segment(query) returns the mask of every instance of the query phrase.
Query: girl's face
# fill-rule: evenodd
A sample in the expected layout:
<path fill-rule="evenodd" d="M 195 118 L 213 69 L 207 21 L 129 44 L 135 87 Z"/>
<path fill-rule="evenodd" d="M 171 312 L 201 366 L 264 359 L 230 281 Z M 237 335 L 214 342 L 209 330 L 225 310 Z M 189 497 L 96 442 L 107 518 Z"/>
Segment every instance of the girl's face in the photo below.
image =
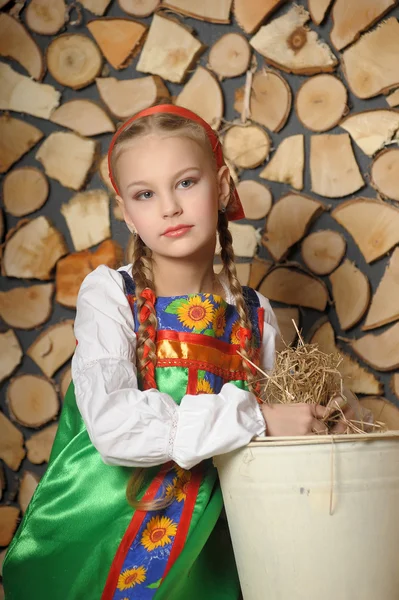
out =
<path fill-rule="evenodd" d="M 154 134 L 150 134 L 128 143 L 117 159 L 117 177 L 121 196 L 116 197 L 123 211 L 125 221 L 131 228 L 135 229 L 143 241 L 152 251 L 154 257 L 159 256 L 175 258 L 200 257 L 205 250 L 215 251 L 218 210 L 228 204 L 230 173 L 225 165 L 216 173 L 209 157 L 199 144 L 189 138 Z"/>

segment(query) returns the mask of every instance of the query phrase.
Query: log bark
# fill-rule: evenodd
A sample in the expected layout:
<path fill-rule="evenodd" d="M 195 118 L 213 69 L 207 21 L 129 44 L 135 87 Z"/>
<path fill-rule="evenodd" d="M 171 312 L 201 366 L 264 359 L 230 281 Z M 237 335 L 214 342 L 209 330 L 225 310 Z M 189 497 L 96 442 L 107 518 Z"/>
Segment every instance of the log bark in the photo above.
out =
<path fill-rule="evenodd" d="M 265 218 L 272 206 L 272 194 L 270 189 L 266 186 L 254 180 L 245 180 L 239 182 L 237 188 L 238 193 L 243 206 L 246 218 L 257 220 Z"/>
<path fill-rule="evenodd" d="M 224 153 L 231 162 L 238 167 L 243 168 L 255 168 L 264 162 L 268 157 L 271 145 L 271 140 L 265 131 L 259 127 L 254 125 L 244 126 L 233 125 L 227 132 L 224 137 L 223 144 Z"/>
<path fill-rule="evenodd" d="M 352 358 L 335 345 L 334 331 L 329 321 L 324 320 L 323 324 L 315 326 L 314 331 L 310 338 L 310 343 L 317 343 L 321 351 L 331 354 L 340 353 L 344 359 L 338 368 L 343 378 L 344 385 L 350 389 L 353 393 L 358 394 L 379 395 L 383 393 L 383 387 L 381 383 L 374 375 L 366 369 L 360 366 L 358 362 Z"/>
<path fill-rule="evenodd" d="M 31 0 L 25 11 L 25 21 L 30 30 L 38 34 L 53 36 L 65 26 L 67 12 L 64 0 Z"/>
<path fill-rule="evenodd" d="M 47 200 L 49 192 L 49 186 L 48 181 L 43 172 L 34 167 L 17 168 L 8 173 L 3 180 L 3 201 L 5 210 L 10 214 L 16 217 L 21 217 L 31 213 L 41 208 Z"/>
<path fill-rule="evenodd" d="M 58 426 L 59 424 L 55 423 L 34 434 L 26 441 L 27 457 L 30 462 L 34 464 L 41 464 L 49 461 L 51 451 L 54 441 Z"/>
<path fill-rule="evenodd" d="M 22 361 L 23 352 L 18 339 L 14 332 L 10 329 L 0 334 L 0 382 L 1 382 L 10 377 L 10 376 Z"/>
<path fill-rule="evenodd" d="M 303 189 L 303 177 L 305 161 L 304 138 L 303 134 L 299 134 L 287 137 L 282 140 L 276 151 L 264 169 L 260 172 L 259 176 L 265 179 L 287 184 L 298 190 Z"/>
<path fill-rule="evenodd" d="M 359 197 L 342 203 L 332 211 L 331 216 L 350 233 L 365 258 L 366 262 L 370 263 L 380 258 L 399 242 L 399 210 L 392 206 L 377 200 Z"/>
<path fill-rule="evenodd" d="M 136 68 L 137 71 L 157 75 L 169 81 L 177 83 L 182 83 L 188 71 L 205 48 L 200 41 L 193 36 L 191 32 L 179 22 L 166 17 L 155 14 L 152 19 L 150 28 Z"/>
<path fill-rule="evenodd" d="M 352 349 L 363 361 L 379 371 L 389 371 L 399 368 L 399 322 L 380 334 L 368 334 L 362 337 L 349 342 Z"/>
<path fill-rule="evenodd" d="M 220 79 L 236 77 L 245 73 L 249 66 L 251 55 L 251 49 L 248 42 L 245 37 L 237 33 L 233 32 L 224 35 L 213 44 L 210 51 L 207 65 Z"/>
<path fill-rule="evenodd" d="M 356 96 L 363 99 L 374 97 L 382 93 L 386 93 L 399 85 L 399 63 L 397 59 L 399 52 L 399 23 L 396 18 L 392 17 L 380 24 L 376 29 L 364 35 L 342 54 L 341 64 L 349 87 Z"/>
<path fill-rule="evenodd" d="M 53 111 L 59 104 L 61 94 L 51 85 L 39 83 L 27 77 L 16 72 L 7 64 L 0 63 L 0 110 L 10 110 L 16 112 L 21 112 L 45 119 L 49 119 Z"/>
<path fill-rule="evenodd" d="M 275 261 L 280 261 L 286 256 L 290 248 L 303 237 L 313 221 L 327 208 L 320 202 L 304 195 L 289 193 L 276 202 L 272 207 L 266 223 L 266 229 L 262 241 L 263 245 L 267 248 Z"/>
<path fill-rule="evenodd" d="M 379 150 L 392 140 L 399 127 L 399 111 L 386 109 L 372 109 L 355 114 L 349 115 L 340 122 L 340 126 L 348 132 L 353 140 L 365 154 L 371 157 Z"/>
<path fill-rule="evenodd" d="M 59 403 L 57 393 L 53 384 L 46 377 L 29 374 L 24 374 L 16 377 L 11 380 L 8 386 L 6 396 L 11 418 L 19 424 L 31 428 L 38 428 L 55 419 L 59 410 Z M 52 351 L 50 346 L 46 349 Z"/>
<path fill-rule="evenodd" d="M 53 132 L 44 141 L 36 154 L 36 159 L 40 161 L 43 165 L 46 173 L 49 177 L 54 178 L 66 187 L 75 190 L 80 190 L 84 185 L 91 169 L 96 156 L 98 143 L 90 139 L 84 138 L 71 132 Z"/>
<path fill-rule="evenodd" d="M 328 45 L 320 40 L 315 32 L 304 26 L 309 19 L 309 14 L 301 5 L 294 5 L 287 13 L 261 28 L 255 36 L 250 40 L 250 44 L 264 57 L 268 63 L 287 72 L 310 75 L 321 72 L 330 72 L 334 70 L 338 62 Z"/>
<path fill-rule="evenodd" d="M 24 67 L 31 77 L 39 81 L 43 78 L 45 71 L 45 62 L 40 48 L 26 29 L 23 24 L 6 13 L 0 13 L 0 56 L 10 58 L 16 61 Z"/>
<path fill-rule="evenodd" d="M 255 74 L 252 81 L 250 100 L 250 116 L 251 120 L 267 127 L 270 131 L 277 132 L 283 128 L 287 121 L 291 109 L 292 95 L 289 85 L 279 73 L 265 68 Z M 245 90 L 245 86 L 235 90 L 235 101 L 234 106 L 235 110 L 241 113 L 243 108 Z"/>
<path fill-rule="evenodd" d="M 344 256 L 346 251 L 346 242 L 344 237 L 338 232 L 331 230 L 321 230 L 310 234 L 303 240 L 301 248 L 302 258 L 307 268 L 317 275 L 327 275 L 337 268 Z"/>
<path fill-rule="evenodd" d="M 27 349 L 26 353 L 39 367 L 46 376 L 50 378 L 66 361 L 70 359 L 75 349 L 76 345 L 73 328 L 73 320 L 65 320 L 49 327 L 44 330 Z"/>
<path fill-rule="evenodd" d="M 198 66 L 195 72 L 191 78 L 186 84 L 176 98 L 175 104 L 186 108 L 196 113 L 212 126 L 215 130 L 219 129 L 224 110 L 224 104 L 222 90 L 215 76 L 209 71 L 201 66 Z"/>
<path fill-rule="evenodd" d="M 331 14 L 333 25 L 330 35 L 331 42 L 337 50 L 341 50 L 358 39 L 361 33 L 367 30 L 371 27 L 396 4 L 396 0 L 363 0 L 360 3 L 356 0 L 335 0 Z"/>
<path fill-rule="evenodd" d="M 62 235 L 50 222 L 46 217 L 41 216 L 31 220 L 26 219 L 19 222 L 16 227 L 8 233 L 1 266 L 2 275 L 20 278 L 31 278 L 43 280 L 48 280 L 52 278 L 52 270 L 60 257 L 68 253 L 68 248 Z"/>
<path fill-rule="evenodd" d="M 218 2 L 211 0 L 203 0 L 199 2 L 196 0 L 162 0 L 162 6 L 182 14 L 186 16 L 213 23 L 217 23 L 228 24 L 230 21 L 229 17 L 231 8 L 232 0 L 218 0 Z"/>
<path fill-rule="evenodd" d="M 268 272 L 260 285 L 259 290 L 262 294 L 270 300 L 296 306 L 302 306 L 315 309 L 320 311 L 324 311 L 327 305 L 328 299 L 328 291 L 323 281 L 306 273 L 300 269 L 283 266 L 277 266 Z"/>
<path fill-rule="evenodd" d="M 87 26 L 97 43 L 106 60 L 117 70 L 125 68 L 141 48 L 147 28 L 143 24 L 132 19 L 116 18 L 107 18 L 95 19 L 89 22 Z"/>
<path fill-rule="evenodd" d="M 102 56 L 95 43 L 87 36 L 80 34 L 64 34 L 53 39 L 47 48 L 46 56 L 48 69 L 53 78 L 62 85 L 77 90 L 84 88 L 94 82 L 101 72 L 103 61 Z"/>
<path fill-rule="evenodd" d="M 387 267 L 374 295 L 371 304 L 365 323 L 362 328 L 365 331 L 388 324 L 399 319 L 399 247 L 394 250 Z"/>
<path fill-rule="evenodd" d="M 0 173 L 5 173 L 17 161 L 26 153 L 37 144 L 44 134 L 40 129 L 27 123 L 22 120 L 17 119 L 5 114 L 0 116 Z"/>
<path fill-rule="evenodd" d="M 17 471 L 25 455 L 24 443 L 24 439 L 22 434 L 6 416 L 0 411 L 0 458 L 8 467 L 14 471 Z"/>
<path fill-rule="evenodd" d="M 104 78 L 97 78 L 96 83 L 101 99 L 106 105 L 111 113 L 119 119 L 124 120 L 143 109 L 156 104 L 160 100 L 170 101 L 170 94 L 159 76 L 150 76 L 133 79 L 121 80 L 112 77 Z"/>
<path fill-rule="evenodd" d="M 388 198 L 399 202 L 399 149 L 395 148 L 387 149 L 378 154 L 371 166 L 371 184 L 379 193 L 384 198 Z"/>
<path fill-rule="evenodd" d="M 44 323 L 50 318 L 52 311 L 52 299 L 54 292 L 54 286 L 51 282 L 47 284 L 19 287 L 4 292 L 0 291 L 0 318 L 11 327 L 29 330 L 36 328 Z"/>
<path fill-rule="evenodd" d="M 332 293 L 339 322 L 341 329 L 345 331 L 350 329 L 356 325 L 364 315 L 370 303 L 370 286 L 367 278 L 350 260 L 345 260 L 342 265 L 335 270 L 329 277 L 332 285 Z"/>
<path fill-rule="evenodd" d="M 295 108 L 299 121 L 308 129 L 315 132 L 324 132 L 336 126 L 341 120 L 344 114 L 349 111 L 347 104 L 347 91 L 343 83 L 335 76 L 328 74 L 321 74 L 313 77 L 304 82 L 298 90 L 295 101 Z"/>
<path fill-rule="evenodd" d="M 77 98 L 64 103 L 52 113 L 50 119 L 52 122 L 72 130 L 80 135 L 88 137 L 115 131 L 115 125 L 105 111 L 96 103 L 90 100 Z"/>
<path fill-rule="evenodd" d="M 72 240 L 75 250 L 80 251 L 93 246 L 103 241 L 111 236 L 109 208 L 109 198 L 107 192 L 98 188 L 97 190 L 90 190 L 79 193 L 72 197 L 69 202 L 61 205 L 60 211 L 66 221 Z"/>
<path fill-rule="evenodd" d="M 312 186 L 311 188 L 314 193 L 330 198 L 339 198 L 353 193 L 361 188 L 365 185 L 354 155 L 351 145 L 349 134 L 322 134 L 324 135 L 311 136 L 310 153 L 310 166 Z"/>

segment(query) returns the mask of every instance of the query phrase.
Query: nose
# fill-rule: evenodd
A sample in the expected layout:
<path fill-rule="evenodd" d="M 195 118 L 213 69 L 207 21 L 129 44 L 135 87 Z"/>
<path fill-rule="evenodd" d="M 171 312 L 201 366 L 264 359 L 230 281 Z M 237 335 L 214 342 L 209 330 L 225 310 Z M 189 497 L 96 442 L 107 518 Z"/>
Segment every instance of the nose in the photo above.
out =
<path fill-rule="evenodd" d="M 171 190 L 171 192 L 162 194 L 161 209 L 163 218 L 168 218 L 180 215 L 182 212 L 182 208 L 175 195 Z"/>

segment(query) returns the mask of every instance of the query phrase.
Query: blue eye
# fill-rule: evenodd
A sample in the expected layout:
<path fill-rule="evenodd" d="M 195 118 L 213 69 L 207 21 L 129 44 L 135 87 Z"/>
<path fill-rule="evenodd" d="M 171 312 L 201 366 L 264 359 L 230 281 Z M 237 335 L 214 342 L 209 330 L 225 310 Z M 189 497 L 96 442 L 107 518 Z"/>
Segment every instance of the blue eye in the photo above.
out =
<path fill-rule="evenodd" d="M 186 189 L 190 187 L 192 186 L 190 185 L 194 183 L 193 179 L 185 179 L 180 182 L 180 185 L 183 185 L 183 188 Z M 184 185 L 182 184 L 188 183 L 188 185 Z"/>
<path fill-rule="evenodd" d="M 150 199 L 152 197 L 153 193 L 153 192 L 146 191 L 139 194 L 136 197 L 136 199 Z"/>

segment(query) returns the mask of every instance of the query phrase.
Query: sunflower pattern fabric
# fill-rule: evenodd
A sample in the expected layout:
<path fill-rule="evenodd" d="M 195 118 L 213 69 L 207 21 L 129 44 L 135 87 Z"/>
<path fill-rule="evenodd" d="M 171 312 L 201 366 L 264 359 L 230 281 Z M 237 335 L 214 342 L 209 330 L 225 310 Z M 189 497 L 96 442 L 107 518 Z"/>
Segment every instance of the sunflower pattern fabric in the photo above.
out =
<path fill-rule="evenodd" d="M 138 598 L 145 600 L 153 598 L 164 576 L 165 568 L 169 560 L 173 543 L 176 536 L 178 524 L 181 518 L 184 505 L 187 495 L 188 485 L 192 477 L 191 471 L 182 470 L 178 465 L 173 465 L 165 475 L 162 484 L 154 498 L 158 498 L 172 494 L 176 497 L 174 502 L 163 511 L 149 511 L 144 518 L 136 536 L 130 546 L 119 575 L 115 593 L 114 600 L 130 600 L 130 598 Z"/>
<path fill-rule="evenodd" d="M 237 352 L 240 345 L 241 329 L 237 312 L 234 306 L 228 303 L 220 296 L 208 294 L 194 294 L 189 296 L 157 297 L 155 305 L 158 320 L 157 337 L 157 366 L 155 373 L 157 388 L 171 395 L 178 404 L 185 394 L 218 393 L 225 382 L 234 382 L 240 387 L 245 388 L 245 373 L 242 367 L 242 361 Z M 252 342 L 255 353 L 259 350 L 262 337 L 263 309 L 259 308 L 259 303 L 256 293 L 250 288 L 244 287 L 243 291 L 250 314 L 253 329 Z M 121 270 L 125 283 L 127 297 L 135 318 L 135 328 L 138 329 L 138 317 L 134 294 L 135 290 L 133 281 L 127 272 Z"/>
<path fill-rule="evenodd" d="M 158 389 L 169 392 L 178 403 L 185 394 L 218 393 L 226 381 L 231 381 L 240 386 L 245 387 L 245 376 L 237 349 L 240 344 L 240 327 L 236 309 L 219 296 L 208 294 L 195 294 L 190 296 L 158 297 L 155 304 L 158 322 L 157 335 L 157 356 L 156 379 Z M 146 512 L 144 518 L 127 532 L 122 545 L 128 547 L 121 564 L 120 556 L 117 562 L 121 566 L 116 580 L 115 568 L 111 573 L 103 600 L 151 600 L 155 595 L 177 554 L 171 555 L 179 528 L 188 528 L 200 488 L 200 474 L 198 468 L 187 471 L 171 463 L 158 476 L 161 484 L 153 498 L 160 498 L 171 494 L 175 499 L 166 509 Z M 263 322 L 263 314 L 258 315 L 258 301 L 255 293 L 247 287 L 244 291 L 255 331 L 252 337 L 255 348 L 259 348 L 261 337 L 259 322 Z M 127 298 L 133 311 L 136 332 L 139 326 L 134 282 L 128 273 L 122 270 Z M 183 516 L 183 510 L 189 494 L 193 510 Z M 213 472 L 215 468 L 209 463 L 206 470 Z M 115 590 L 111 596 L 112 585 Z"/>

